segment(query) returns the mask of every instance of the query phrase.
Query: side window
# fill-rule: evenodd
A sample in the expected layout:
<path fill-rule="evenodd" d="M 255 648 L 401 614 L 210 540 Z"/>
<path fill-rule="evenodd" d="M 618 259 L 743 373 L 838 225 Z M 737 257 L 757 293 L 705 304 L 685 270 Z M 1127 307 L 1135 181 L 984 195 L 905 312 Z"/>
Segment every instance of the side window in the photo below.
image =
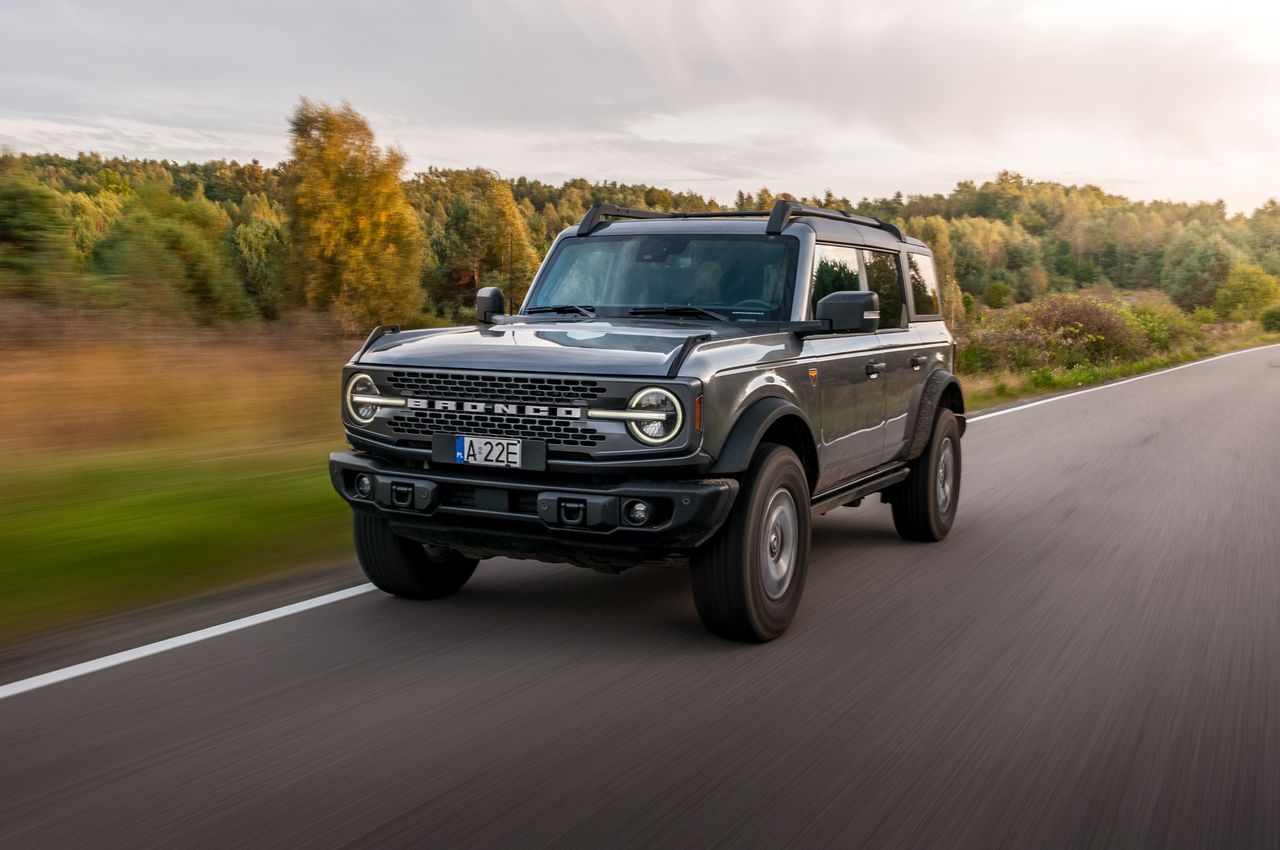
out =
<path fill-rule="evenodd" d="M 909 263 L 913 302 L 915 313 L 919 315 L 937 315 L 941 313 L 937 279 L 933 259 L 927 256 L 918 254 L 909 254 Z"/>
<path fill-rule="evenodd" d="M 849 290 L 856 291 L 862 289 L 859 273 L 858 256 L 858 249 L 840 246 L 818 244 L 816 248 L 816 252 L 812 286 L 811 308 L 816 311 L 816 305 L 823 298 L 835 292 Z"/>
<path fill-rule="evenodd" d="M 899 271 L 899 259 L 897 254 L 879 251 L 864 250 L 864 259 L 868 281 L 868 288 L 878 294 L 880 310 L 880 329 L 896 329 L 905 327 L 905 308 Z"/>

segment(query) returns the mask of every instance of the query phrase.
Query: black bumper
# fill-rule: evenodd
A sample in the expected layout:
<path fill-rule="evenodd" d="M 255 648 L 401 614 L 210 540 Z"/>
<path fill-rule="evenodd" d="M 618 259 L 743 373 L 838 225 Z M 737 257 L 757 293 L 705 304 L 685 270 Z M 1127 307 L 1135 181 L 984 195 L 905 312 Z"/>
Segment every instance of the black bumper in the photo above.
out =
<path fill-rule="evenodd" d="M 715 534 L 726 520 L 738 491 L 738 482 L 730 478 L 620 482 L 606 484 L 520 478 L 468 471 L 403 469 L 362 453 L 340 452 L 330 455 L 330 476 L 336 491 L 356 510 L 385 517 L 397 534 L 427 543 L 446 545 L 476 557 L 507 556 L 574 563 L 599 569 L 612 569 L 685 555 Z M 639 526 L 627 522 L 626 507 L 635 499 L 649 504 L 650 518 Z M 368 475 L 369 493 L 363 497 L 357 487 L 357 478 Z"/>

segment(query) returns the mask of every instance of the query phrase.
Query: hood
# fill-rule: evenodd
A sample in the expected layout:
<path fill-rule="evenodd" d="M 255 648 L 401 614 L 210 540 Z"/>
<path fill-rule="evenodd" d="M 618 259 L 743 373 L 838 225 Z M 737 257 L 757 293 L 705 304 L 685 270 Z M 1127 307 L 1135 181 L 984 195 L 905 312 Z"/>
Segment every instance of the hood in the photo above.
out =
<path fill-rule="evenodd" d="M 745 327 L 729 323 L 684 321 L 646 323 L 593 320 L 562 322 L 539 321 L 422 331 L 411 331 L 383 336 L 359 357 L 359 363 L 368 365 L 629 376 L 668 376 L 688 352 L 686 345 L 691 339 L 711 339 L 748 336 Z"/>

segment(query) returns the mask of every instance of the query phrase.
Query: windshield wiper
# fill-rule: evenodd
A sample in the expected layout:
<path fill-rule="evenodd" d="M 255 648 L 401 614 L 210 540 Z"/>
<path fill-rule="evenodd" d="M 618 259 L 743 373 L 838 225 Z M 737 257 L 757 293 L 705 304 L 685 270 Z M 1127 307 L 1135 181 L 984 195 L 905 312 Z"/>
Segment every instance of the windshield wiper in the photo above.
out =
<path fill-rule="evenodd" d="M 686 316 L 695 316 L 713 319 L 720 321 L 733 321 L 728 317 L 715 311 L 694 305 L 666 305 L 662 306 L 648 306 L 629 308 L 629 314 L 634 316 L 651 315 Z"/>
<path fill-rule="evenodd" d="M 537 306 L 529 308 L 524 311 L 527 314 L 549 313 L 562 314 L 578 314 L 587 317 L 595 317 L 595 307 L 588 305 L 558 304 L 557 305 L 541 306 Z"/>

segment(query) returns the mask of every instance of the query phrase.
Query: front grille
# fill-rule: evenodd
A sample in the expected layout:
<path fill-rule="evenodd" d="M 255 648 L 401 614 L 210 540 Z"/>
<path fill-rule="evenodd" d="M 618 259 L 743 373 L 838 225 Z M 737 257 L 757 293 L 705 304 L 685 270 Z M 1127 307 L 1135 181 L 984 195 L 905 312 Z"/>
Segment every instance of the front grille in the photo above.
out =
<path fill-rule="evenodd" d="M 605 395 L 609 391 L 596 380 L 570 378 L 400 370 L 387 373 L 384 381 L 404 396 L 464 401 L 544 405 L 554 407 L 583 407 Z M 389 430 L 404 437 L 422 439 L 426 442 L 437 433 L 518 438 L 544 441 L 553 446 L 567 448 L 591 448 L 603 442 L 607 437 L 585 421 L 547 417 L 498 415 L 491 413 L 431 410 L 402 410 L 386 421 Z"/>
<path fill-rule="evenodd" d="M 596 381 L 582 379 L 428 372 L 394 371 L 385 378 L 387 384 L 406 395 L 459 400 L 474 400 L 572 406 L 592 401 L 606 394 L 607 390 Z"/>
<path fill-rule="evenodd" d="M 446 411 L 411 411 L 397 414 L 387 424 L 394 433 L 419 437 L 428 437 L 436 433 L 519 438 L 545 441 L 550 444 L 574 447 L 592 447 L 606 439 L 594 427 L 578 424 L 573 420 L 520 416 L 497 416 L 485 413 L 470 413 Z"/>

